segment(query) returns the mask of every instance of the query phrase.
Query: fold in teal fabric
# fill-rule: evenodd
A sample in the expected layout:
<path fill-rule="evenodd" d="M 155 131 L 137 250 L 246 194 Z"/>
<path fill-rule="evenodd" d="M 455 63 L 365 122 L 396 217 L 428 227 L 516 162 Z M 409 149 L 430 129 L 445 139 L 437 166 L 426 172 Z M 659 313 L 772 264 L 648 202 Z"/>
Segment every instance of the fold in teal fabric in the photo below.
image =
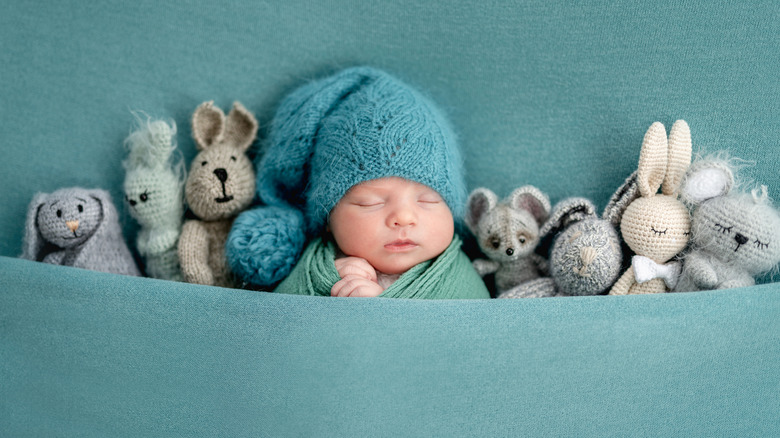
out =
<path fill-rule="evenodd" d="M 467 257 L 461 250 L 462 241 L 456 235 L 448 248 L 437 258 L 419 264 L 411 268 L 383 292 L 379 297 L 386 298 L 434 299 L 475 299 L 490 298 L 489 293 Z M 290 274 L 274 291 L 278 293 L 321 296 L 330 296 L 331 287 L 341 279 L 335 267 L 336 247 L 334 243 L 316 239 L 306 249 L 299 262 Z"/>

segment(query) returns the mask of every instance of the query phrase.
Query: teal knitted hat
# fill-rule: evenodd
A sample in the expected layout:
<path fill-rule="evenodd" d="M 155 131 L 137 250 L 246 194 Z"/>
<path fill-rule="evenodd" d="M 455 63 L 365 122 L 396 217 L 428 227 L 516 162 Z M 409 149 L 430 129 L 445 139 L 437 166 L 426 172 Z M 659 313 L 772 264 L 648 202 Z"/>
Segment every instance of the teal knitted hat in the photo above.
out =
<path fill-rule="evenodd" d="M 265 206 L 243 214 L 236 220 L 227 247 L 228 259 L 234 272 L 249 282 L 263 284 L 280 280 L 290 270 L 286 267 L 296 262 L 307 236 L 312 237 L 324 230 L 330 211 L 352 186 L 368 180 L 394 176 L 421 183 L 437 191 L 448 205 L 458 226 L 464 214 L 466 191 L 460 156 L 451 126 L 443 114 L 428 98 L 389 74 L 373 68 L 355 66 L 327 78 L 311 82 L 295 90 L 282 101 L 271 124 L 267 148 L 257 168 L 257 188 L 259 197 Z"/>
<path fill-rule="evenodd" d="M 364 67 L 346 69 L 334 76 L 305 85 L 285 99 L 278 111 L 271 127 L 271 144 L 258 170 L 259 197 L 266 203 L 286 202 L 303 209 L 309 233 L 317 233 L 325 225 L 329 212 L 352 186 L 373 179 L 394 176 L 421 183 L 434 189 L 442 196 L 456 218 L 462 218 L 466 191 L 461 169 L 461 161 L 454 134 L 446 118 L 430 100 L 399 80 L 380 70 Z"/>

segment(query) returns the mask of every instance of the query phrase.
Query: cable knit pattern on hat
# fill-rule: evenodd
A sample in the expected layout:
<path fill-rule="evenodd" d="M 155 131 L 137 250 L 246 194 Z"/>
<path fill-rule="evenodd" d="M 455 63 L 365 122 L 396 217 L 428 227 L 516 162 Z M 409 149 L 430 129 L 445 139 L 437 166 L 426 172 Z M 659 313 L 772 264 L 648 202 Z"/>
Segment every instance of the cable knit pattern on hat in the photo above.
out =
<path fill-rule="evenodd" d="M 324 229 L 329 212 L 351 187 L 364 181 L 393 176 L 419 182 L 436 190 L 448 204 L 457 222 L 462 218 L 466 191 L 462 173 L 462 164 L 454 133 L 445 117 L 429 99 L 387 73 L 368 67 L 354 67 L 298 88 L 282 101 L 271 124 L 268 149 L 257 167 L 258 196 L 266 206 L 243 214 L 238 218 L 227 244 L 228 260 L 235 273 L 252 284 L 269 285 L 281 280 L 299 257 L 307 237 L 315 236 Z M 303 228 L 275 219 L 284 210 L 286 215 L 303 214 Z M 267 205 L 276 208 L 276 214 L 266 214 Z M 281 251 L 285 257 L 274 257 L 269 253 Z M 263 236 L 269 233 L 276 238 L 267 239 Z"/>

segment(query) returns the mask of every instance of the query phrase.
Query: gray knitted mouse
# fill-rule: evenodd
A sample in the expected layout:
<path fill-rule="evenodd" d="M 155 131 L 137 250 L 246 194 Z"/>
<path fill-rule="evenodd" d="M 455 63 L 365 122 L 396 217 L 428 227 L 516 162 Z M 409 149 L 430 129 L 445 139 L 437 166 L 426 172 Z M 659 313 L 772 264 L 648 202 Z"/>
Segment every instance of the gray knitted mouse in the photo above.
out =
<path fill-rule="evenodd" d="M 547 220 L 550 210 L 549 198 L 537 188 L 529 185 L 515 189 L 509 197 L 499 203 L 497 197 L 491 190 L 484 188 L 475 189 L 468 198 L 465 222 L 475 236 L 482 251 L 490 260 L 478 259 L 473 262 L 475 268 L 481 277 L 494 272 L 498 295 L 520 284 L 539 277 L 546 269 L 546 264 L 543 258 L 533 253 L 540 240 L 540 227 Z"/>
<path fill-rule="evenodd" d="M 732 193 L 734 182 L 733 172 L 724 160 L 703 160 L 693 164 L 684 181 L 683 200 L 693 207 L 691 231 L 691 248 L 683 257 L 682 273 L 674 291 L 678 292 L 745 287 L 754 285 L 756 276 L 771 270 L 780 263 L 780 213 L 770 205 L 765 185 L 749 193 Z"/>
<path fill-rule="evenodd" d="M 96 189 L 76 188 L 61 189 L 49 194 L 40 193 L 35 195 L 28 209 L 22 258 L 54 264 L 119 274 L 139 276 L 140 272 L 124 240 L 118 218 L 118 214 L 107 191 Z"/>

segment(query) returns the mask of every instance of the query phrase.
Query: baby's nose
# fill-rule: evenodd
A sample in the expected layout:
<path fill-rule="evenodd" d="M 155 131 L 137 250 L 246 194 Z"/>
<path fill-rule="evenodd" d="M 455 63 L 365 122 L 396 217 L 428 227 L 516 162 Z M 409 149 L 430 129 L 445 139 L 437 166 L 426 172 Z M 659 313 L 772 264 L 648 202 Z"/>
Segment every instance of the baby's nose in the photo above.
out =
<path fill-rule="evenodd" d="M 79 221 L 75 220 L 77 221 L 66 221 L 66 226 L 72 231 L 70 232 L 74 232 L 78 229 L 79 223 Z"/>
<path fill-rule="evenodd" d="M 391 217 L 391 221 L 393 226 L 400 227 L 412 225 L 416 222 L 416 216 L 413 210 L 408 206 L 400 206 L 395 209 L 393 214 Z"/>

